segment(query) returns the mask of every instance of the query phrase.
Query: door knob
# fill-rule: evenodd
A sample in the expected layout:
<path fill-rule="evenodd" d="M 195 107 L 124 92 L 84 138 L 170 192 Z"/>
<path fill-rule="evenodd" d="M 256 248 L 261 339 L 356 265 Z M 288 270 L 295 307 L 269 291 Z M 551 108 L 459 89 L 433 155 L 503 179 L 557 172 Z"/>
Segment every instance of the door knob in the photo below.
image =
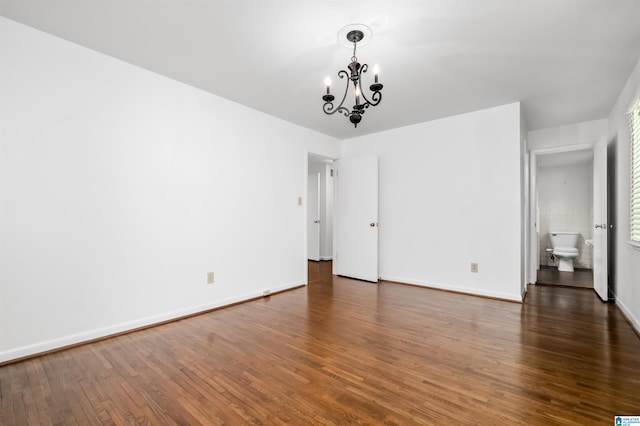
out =
<path fill-rule="evenodd" d="M 320 223 L 320 220 L 314 220 L 313 224 L 314 223 Z"/>
<path fill-rule="evenodd" d="M 606 229 L 606 224 L 595 224 L 595 228 L 598 229 Z"/>
<path fill-rule="evenodd" d="M 368 225 L 371 227 L 375 227 L 376 225 L 376 223 L 374 222 L 372 222 Z"/>

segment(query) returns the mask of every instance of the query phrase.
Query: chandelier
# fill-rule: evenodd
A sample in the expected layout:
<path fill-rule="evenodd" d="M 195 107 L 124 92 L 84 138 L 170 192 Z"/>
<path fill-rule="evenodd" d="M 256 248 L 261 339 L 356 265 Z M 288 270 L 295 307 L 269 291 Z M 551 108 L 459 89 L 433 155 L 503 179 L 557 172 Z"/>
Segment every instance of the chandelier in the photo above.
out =
<path fill-rule="evenodd" d="M 363 40 L 365 34 L 360 29 L 355 29 L 350 31 L 346 34 L 346 38 L 349 43 L 353 43 L 353 55 L 350 63 L 347 67 L 349 71 L 345 70 L 339 70 L 338 75 L 341 79 L 348 78 L 343 96 L 340 104 L 336 107 L 333 102 L 335 98 L 330 92 L 331 81 L 330 77 L 325 78 L 326 94 L 321 98 L 324 100 L 323 109 L 326 114 L 331 115 L 338 112 L 349 118 L 350 122 L 357 128 L 358 123 L 360 123 L 362 116 L 369 107 L 378 105 L 381 101 L 382 96 L 381 92 L 383 85 L 378 82 L 378 76 L 379 70 L 376 64 L 373 69 L 374 77 L 374 84 L 368 86 L 372 93 L 369 99 L 362 90 L 362 74 L 366 73 L 368 69 L 368 64 L 359 64 L 356 54 L 357 43 Z M 344 106 L 349 90 L 349 81 L 353 83 L 353 94 L 355 99 L 355 103 L 350 110 Z"/>

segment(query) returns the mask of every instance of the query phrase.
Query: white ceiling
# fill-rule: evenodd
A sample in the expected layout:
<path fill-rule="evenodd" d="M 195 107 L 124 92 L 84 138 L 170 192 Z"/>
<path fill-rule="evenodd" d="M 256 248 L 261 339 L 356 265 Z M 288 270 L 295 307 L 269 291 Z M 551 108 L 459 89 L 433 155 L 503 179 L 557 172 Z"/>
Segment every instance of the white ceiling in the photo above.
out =
<path fill-rule="evenodd" d="M 297 124 L 343 139 L 521 100 L 528 129 L 534 130 L 606 117 L 640 56 L 640 0 L 471 0 L 371 1 L 181 0 L 0 0 L 0 14 L 6 17 Z M 364 22 L 374 31 L 368 44 L 358 49 L 359 62 L 381 66 L 380 82 L 384 84 L 382 104 L 368 110 L 357 130 L 342 116 L 326 116 L 322 111 L 323 79 L 328 75 L 341 84 L 336 72 L 345 68 L 353 52 L 337 40 L 337 32 L 345 25 Z"/>

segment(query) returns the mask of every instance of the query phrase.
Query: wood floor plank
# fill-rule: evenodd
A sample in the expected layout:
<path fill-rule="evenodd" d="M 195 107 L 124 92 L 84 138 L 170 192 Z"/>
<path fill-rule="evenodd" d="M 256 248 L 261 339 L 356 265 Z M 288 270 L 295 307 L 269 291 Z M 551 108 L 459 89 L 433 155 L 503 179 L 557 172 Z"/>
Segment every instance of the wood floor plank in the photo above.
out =
<path fill-rule="evenodd" d="M 614 305 L 600 302 L 593 290 L 558 286 L 531 286 L 525 302 L 520 304 L 391 283 L 372 284 L 331 275 L 331 262 L 309 262 L 309 286 L 138 332 L 0 367 L 1 425 L 69 424 L 247 424 L 266 425 L 289 424 L 455 424 L 590 425 L 611 424 L 615 415 L 640 415 L 640 339 Z"/>

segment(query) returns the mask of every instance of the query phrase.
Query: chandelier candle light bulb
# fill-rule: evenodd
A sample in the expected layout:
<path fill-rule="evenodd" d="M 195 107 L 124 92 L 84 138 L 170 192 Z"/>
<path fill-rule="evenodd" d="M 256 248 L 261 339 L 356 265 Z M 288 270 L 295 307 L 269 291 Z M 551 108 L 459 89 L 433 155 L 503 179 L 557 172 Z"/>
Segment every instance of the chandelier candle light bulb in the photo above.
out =
<path fill-rule="evenodd" d="M 356 54 L 357 43 L 363 40 L 365 34 L 362 30 L 352 28 L 358 26 L 364 30 L 370 37 L 370 30 L 365 26 L 357 24 L 346 27 L 343 31 L 348 28 L 350 31 L 346 34 L 346 38 L 349 43 L 353 43 L 353 55 L 350 62 L 347 66 L 348 71 L 343 69 L 338 72 L 338 76 L 342 79 L 346 79 L 346 85 L 343 97 L 338 106 L 334 106 L 333 102 L 335 98 L 330 92 L 331 81 L 329 77 L 325 78 L 326 93 L 322 98 L 324 102 L 323 110 L 328 116 L 338 112 L 349 118 L 350 122 L 356 127 L 361 120 L 362 116 L 369 107 L 378 105 L 381 101 L 382 96 L 381 92 L 383 85 L 379 83 L 379 68 L 376 64 L 373 69 L 374 77 L 374 83 L 369 86 L 372 93 L 369 99 L 362 90 L 362 75 L 368 71 L 368 64 L 359 64 Z M 351 110 L 343 105 L 349 92 L 349 82 L 353 82 L 355 102 Z M 362 95 L 362 104 L 360 98 Z"/>

